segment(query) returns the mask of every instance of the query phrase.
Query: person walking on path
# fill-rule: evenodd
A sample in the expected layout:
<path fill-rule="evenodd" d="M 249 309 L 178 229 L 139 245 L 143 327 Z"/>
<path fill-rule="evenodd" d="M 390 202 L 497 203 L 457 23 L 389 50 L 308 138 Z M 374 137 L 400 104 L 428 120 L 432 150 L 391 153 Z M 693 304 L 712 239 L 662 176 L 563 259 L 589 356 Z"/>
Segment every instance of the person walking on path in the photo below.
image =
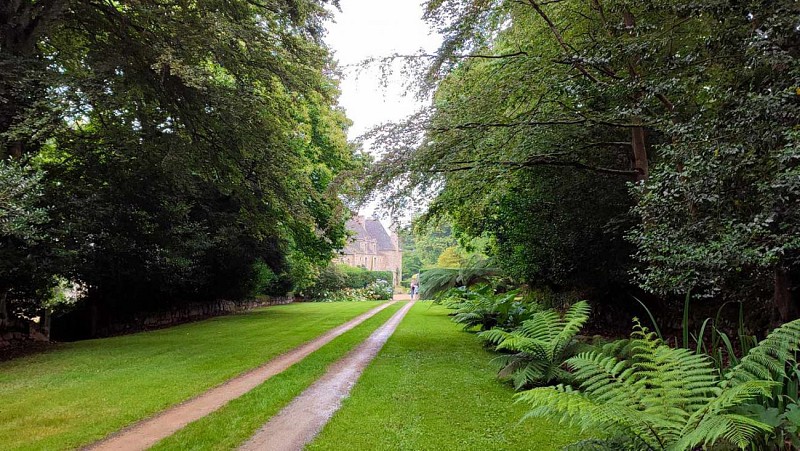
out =
<path fill-rule="evenodd" d="M 410 286 L 410 300 L 414 302 L 417 298 L 418 293 L 419 289 L 419 274 L 415 274 L 412 278 Z"/>

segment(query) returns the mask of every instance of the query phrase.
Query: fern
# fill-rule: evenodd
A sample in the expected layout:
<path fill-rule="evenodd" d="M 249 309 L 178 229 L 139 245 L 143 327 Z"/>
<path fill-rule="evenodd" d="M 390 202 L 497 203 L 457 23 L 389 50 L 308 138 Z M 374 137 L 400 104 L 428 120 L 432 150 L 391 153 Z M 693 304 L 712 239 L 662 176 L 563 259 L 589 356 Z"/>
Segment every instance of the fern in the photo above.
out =
<path fill-rule="evenodd" d="M 479 290 L 470 292 L 469 297 L 454 305 L 458 307 L 452 321 L 463 325 L 465 330 L 478 327 L 481 332 L 495 327 L 506 328 L 513 328 L 531 315 L 531 310 L 518 300 L 516 291 L 496 295 L 491 293 L 491 287 L 485 286 Z"/>
<path fill-rule="evenodd" d="M 497 327 L 507 329 L 512 329 L 516 327 L 523 321 L 529 318 L 539 307 L 534 304 L 526 303 L 520 299 L 516 290 L 505 293 L 495 294 L 492 285 L 480 285 L 474 288 L 453 288 L 442 294 L 437 301 L 447 307 L 456 310 L 453 314 L 453 321 L 463 325 L 465 330 L 477 328 L 482 331 Z"/>
<path fill-rule="evenodd" d="M 782 326 L 749 352 L 724 378 L 720 378 L 710 358 L 682 348 L 670 348 L 637 322 L 631 339 L 625 348 L 628 358 L 621 359 L 609 354 L 608 350 L 620 351 L 620 346 L 607 348 L 605 353 L 596 351 L 583 353 L 567 360 L 566 365 L 571 371 L 576 390 L 569 386 L 545 387 L 529 390 L 518 395 L 518 399 L 533 406 L 528 416 L 559 416 L 564 421 L 580 425 L 585 430 L 599 430 L 607 432 L 610 438 L 598 441 L 612 440 L 616 443 L 637 443 L 636 449 L 682 450 L 726 444 L 744 448 L 771 433 L 774 426 L 740 413 L 741 407 L 772 396 L 772 391 L 787 374 L 787 369 L 797 365 L 793 355 L 800 345 L 800 319 Z"/>
<path fill-rule="evenodd" d="M 581 301 L 572 306 L 562 318 L 554 309 L 535 313 L 531 318 L 523 322 L 520 327 L 510 332 L 497 328 L 486 331 L 478 335 L 495 346 L 497 351 L 511 351 L 513 355 L 503 356 L 497 359 L 501 366 L 499 377 L 510 379 L 517 390 L 526 386 L 547 384 L 557 381 L 569 380 L 570 374 L 561 367 L 565 359 L 575 354 L 578 344 L 574 338 L 588 319 L 590 308 L 587 302 Z"/>
<path fill-rule="evenodd" d="M 795 354 L 800 348 L 800 319 L 785 324 L 772 331 L 768 336 L 742 358 L 740 362 L 725 375 L 729 385 L 735 385 L 749 381 L 762 379 L 781 380 L 787 376 L 787 363 L 795 361 Z"/>

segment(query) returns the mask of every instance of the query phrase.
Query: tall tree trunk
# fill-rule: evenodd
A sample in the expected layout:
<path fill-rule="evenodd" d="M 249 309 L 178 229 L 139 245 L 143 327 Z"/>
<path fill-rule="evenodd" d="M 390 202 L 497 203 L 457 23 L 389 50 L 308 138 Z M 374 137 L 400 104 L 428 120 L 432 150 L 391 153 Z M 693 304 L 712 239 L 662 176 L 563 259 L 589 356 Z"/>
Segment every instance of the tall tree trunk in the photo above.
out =
<path fill-rule="evenodd" d="M 0 331 L 7 327 L 10 322 L 10 318 L 8 312 L 7 305 L 8 289 L 3 289 L 0 293 Z"/>
<path fill-rule="evenodd" d="M 773 304 L 781 324 L 792 320 L 798 317 L 798 307 L 794 301 L 793 296 L 793 286 L 790 271 L 780 263 L 774 268 L 773 289 Z"/>
<path fill-rule="evenodd" d="M 99 320 L 99 309 L 97 300 L 94 298 L 90 298 L 89 303 L 89 334 L 90 338 L 95 338 L 97 335 Z"/>
<path fill-rule="evenodd" d="M 631 142 L 634 159 L 634 169 L 636 172 L 636 181 L 642 181 L 647 179 L 649 171 L 649 167 L 644 128 L 643 129 L 641 118 L 637 117 L 632 118 L 634 124 L 640 124 L 631 128 Z"/>
<path fill-rule="evenodd" d="M 40 315 L 39 332 L 45 336 L 48 340 L 50 337 L 51 317 L 51 313 L 49 308 L 43 308 Z"/>
<path fill-rule="evenodd" d="M 29 85 L 31 81 L 30 74 L 42 71 L 44 61 L 37 57 L 37 43 L 67 8 L 68 0 L 40 0 L 36 1 L 2 0 L 0 4 L 0 54 L 6 63 L 0 75 L 0 133 L 8 132 L 19 119 L 19 115 L 37 99 L 44 94 L 44 89 L 36 84 Z M 7 157 L 18 159 L 22 157 L 26 150 L 26 141 L 15 140 L 4 144 L 0 141 L 0 158 Z"/>
<path fill-rule="evenodd" d="M 641 117 L 635 116 L 630 119 L 633 126 L 631 129 L 631 143 L 633 154 L 634 169 L 636 172 L 636 182 L 648 179 L 649 167 L 646 145 L 646 139 Z M 633 14 L 629 11 L 623 12 L 623 21 L 627 30 L 629 35 L 633 35 L 636 24 Z M 632 55 L 628 62 L 628 67 L 629 75 L 633 81 L 637 82 L 639 78 L 639 74 L 636 67 L 638 62 Z M 638 103 L 643 95 L 643 92 L 637 92 L 634 97 L 634 101 Z"/>

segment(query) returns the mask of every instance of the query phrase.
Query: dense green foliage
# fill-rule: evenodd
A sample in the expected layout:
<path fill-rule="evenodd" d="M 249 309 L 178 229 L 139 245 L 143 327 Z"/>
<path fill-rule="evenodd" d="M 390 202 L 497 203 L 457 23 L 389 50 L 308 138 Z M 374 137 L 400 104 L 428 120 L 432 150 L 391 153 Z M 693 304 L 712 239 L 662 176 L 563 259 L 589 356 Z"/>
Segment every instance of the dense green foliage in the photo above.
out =
<path fill-rule="evenodd" d="M 346 300 L 352 297 L 384 300 L 391 299 L 393 292 L 391 281 L 393 280 L 391 271 L 372 271 L 358 267 L 353 267 L 342 264 L 331 263 L 321 270 L 313 285 L 302 291 L 303 296 L 311 300 Z"/>
<path fill-rule="evenodd" d="M 493 328 L 508 329 L 514 329 L 531 317 L 537 306 L 529 304 L 522 300 L 517 291 L 512 291 L 504 293 L 496 293 L 491 285 L 486 284 L 477 287 L 452 289 L 442 294 L 440 302 L 447 307 L 454 310 L 453 321 L 464 326 L 464 330 L 471 330 L 476 328 L 481 331 L 486 331 Z"/>
<path fill-rule="evenodd" d="M 413 221 L 412 224 L 402 227 L 398 231 L 403 247 L 403 271 L 402 280 L 410 283 L 411 278 L 425 269 L 429 269 L 437 266 L 439 262 L 439 257 L 447 250 L 457 245 L 457 240 L 453 233 L 451 226 L 447 223 L 431 224 L 424 226 L 420 224 L 415 226 Z"/>
<path fill-rule="evenodd" d="M 466 286 L 461 277 L 461 270 L 452 268 L 432 268 L 420 274 L 419 279 L 420 299 L 428 300 L 433 299 L 435 295 L 442 295 L 449 290 L 462 285 Z"/>
<path fill-rule="evenodd" d="M 476 284 L 489 283 L 496 285 L 502 283 L 503 278 L 499 276 L 499 271 L 492 259 L 474 259 L 459 268 L 435 268 L 426 270 L 421 273 L 419 279 L 421 299 L 433 299 L 437 297 L 448 295 L 447 290 L 454 288 L 466 288 Z"/>
<path fill-rule="evenodd" d="M 709 348 L 701 339 L 710 320 L 705 321 L 696 338 L 696 352 L 688 349 L 690 333 L 685 325 L 684 347 L 671 347 L 657 334 L 641 326 L 637 320 L 631 339 L 592 345 L 578 339 L 578 334 L 589 318 L 589 305 L 584 301 L 575 303 L 563 314 L 553 309 L 543 310 L 535 303 L 525 302 L 514 294 L 496 294 L 490 285 L 474 289 L 452 289 L 441 295 L 441 302 L 453 310 L 452 321 L 465 325 L 465 330 L 480 328 L 479 336 L 502 354 L 494 360 L 501 365 L 500 378 L 512 380 L 516 389 L 539 387 L 522 393 L 518 398 L 533 406 L 527 417 L 559 418 L 564 422 L 579 425 L 593 437 L 576 443 L 570 449 L 655 449 L 688 450 L 701 446 L 705 449 L 727 449 L 731 446 L 760 449 L 779 449 L 800 444 L 800 372 L 796 358 L 800 347 L 800 319 L 776 328 L 763 342 L 751 344 L 752 337 L 741 335 L 738 353 L 726 334 L 712 326 L 711 348 L 716 349 L 724 342 L 728 353 L 724 360 L 721 350 L 710 356 L 700 352 Z"/>
<path fill-rule="evenodd" d="M 57 275 L 79 284 L 91 308 L 109 316 L 165 307 L 176 302 L 240 298 L 259 293 L 281 294 L 308 286 L 345 238 L 343 203 L 337 194 L 337 177 L 357 165 L 344 133 L 349 122 L 336 104 L 338 89 L 328 74 L 335 68 L 321 39 L 326 12 L 323 0 L 104 2 L 77 0 L 5 1 L 0 8 L 0 148 L 2 163 L 0 230 L 0 294 L 15 314 L 31 314 Z M 30 181 L 12 193 L 14 205 L 7 207 L 8 187 L 21 176 Z M 37 168 L 15 176 L 15 167 Z"/>
<path fill-rule="evenodd" d="M 553 309 L 543 310 L 541 305 L 529 296 L 521 296 L 517 290 L 498 293 L 492 284 L 483 284 L 471 287 L 452 288 L 438 295 L 436 301 L 453 310 L 451 320 L 464 326 L 464 330 L 480 330 L 478 336 L 503 354 L 494 360 L 500 365 L 499 378 L 512 381 L 516 389 L 571 381 L 570 373 L 563 368 L 564 362 L 585 347 L 575 338 L 589 318 L 590 307 L 586 301 L 577 302 L 563 314 Z"/>
<path fill-rule="evenodd" d="M 417 217 L 407 226 L 400 228 L 399 232 L 403 246 L 403 281 L 408 284 L 414 275 L 430 272 L 441 274 L 460 270 L 465 268 L 486 267 L 488 262 L 485 252 L 489 244 L 489 240 L 483 237 L 468 237 L 453 228 L 448 219 L 432 221 L 424 217 Z M 439 287 L 426 291 L 423 287 L 424 295 L 429 297 L 446 287 Z"/>
<path fill-rule="evenodd" d="M 40 206 L 42 193 L 41 179 L 42 173 L 28 168 L 24 168 L 17 164 L 0 161 L 0 256 L 0 287 L 14 286 L 16 291 L 13 297 L 16 308 L 29 314 L 35 312 L 39 305 L 40 300 L 49 296 L 49 288 L 52 284 L 48 253 L 45 240 L 44 224 L 48 221 L 47 212 Z M 0 328 L 11 320 L 7 307 L 9 293 L 0 289 Z"/>
<path fill-rule="evenodd" d="M 567 363 L 580 390 L 565 385 L 532 389 L 519 395 L 520 399 L 532 405 L 530 415 L 551 417 L 555 414 L 585 427 L 604 432 L 609 445 L 621 449 L 654 449 L 687 450 L 700 446 L 709 447 L 726 443 L 744 448 L 773 433 L 773 426 L 747 415 L 744 410 L 748 405 L 758 404 L 760 399 L 771 397 L 773 389 L 794 372 L 797 364 L 793 354 L 800 348 L 800 320 L 783 325 L 752 350 L 721 379 L 707 356 L 696 354 L 684 348 L 672 348 L 664 344 L 655 335 L 637 324 L 633 334 L 629 357 L 622 360 L 602 352 L 588 352 L 569 359 Z"/>
<path fill-rule="evenodd" d="M 433 197 L 426 219 L 448 218 L 467 237 L 490 236 L 497 263 L 521 282 L 565 290 L 604 292 L 612 288 L 637 286 L 666 299 L 678 299 L 688 291 L 720 303 L 731 299 L 764 305 L 771 297 L 775 317 L 786 321 L 799 315 L 795 284 L 798 274 L 800 180 L 796 123 L 800 117 L 797 5 L 793 0 L 738 2 L 571 0 L 553 2 L 448 0 L 427 2 L 427 17 L 445 39 L 437 54 L 421 57 L 429 64 L 420 86 L 433 91 L 432 106 L 407 120 L 375 131 L 376 139 L 388 150 L 375 169 L 373 184 L 388 191 L 386 200 L 396 208 L 422 191 Z"/>
<path fill-rule="evenodd" d="M 692 12 L 680 58 L 686 63 L 676 65 L 679 72 L 655 80 L 673 83 L 676 99 L 687 99 L 677 106 L 674 123 L 661 122 L 660 128 L 670 139 L 670 143 L 657 147 L 658 163 L 647 183 L 636 189 L 639 202 L 636 211 L 643 224 L 630 234 L 646 267 L 637 276 L 645 288 L 658 292 L 685 292 L 689 290 L 711 296 L 721 293 L 742 300 L 760 291 L 773 280 L 776 306 L 783 321 L 798 316 L 796 303 L 787 298 L 792 283 L 790 273 L 798 270 L 800 183 L 797 124 L 800 113 L 798 47 L 800 40 L 796 29 L 797 3 L 783 1 L 711 4 Z"/>

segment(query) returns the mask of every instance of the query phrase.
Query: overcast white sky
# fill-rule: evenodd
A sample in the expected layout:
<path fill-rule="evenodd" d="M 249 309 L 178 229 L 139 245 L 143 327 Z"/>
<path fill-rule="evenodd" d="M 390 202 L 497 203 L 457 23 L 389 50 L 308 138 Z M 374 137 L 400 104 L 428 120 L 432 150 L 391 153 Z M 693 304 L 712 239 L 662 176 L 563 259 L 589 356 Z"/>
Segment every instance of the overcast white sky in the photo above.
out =
<path fill-rule="evenodd" d="M 356 73 L 355 66 L 369 58 L 380 58 L 395 54 L 413 54 L 422 50 L 431 53 L 438 48 L 441 38 L 432 32 L 427 24 L 422 20 L 423 8 L 420 0 L 340 0 L 341 12 L 335 11 L 334 23 L 329 23 L 326 41 L 333 51 L 343 73 L 340 102 L 353 122 L 348 137 L 352 140 L 378 124 L 402 119 L 420 108 L 420 102 L 411 95 L 404 97 L 404 80 L 401 74 L 396 74 L 389 79 L 388 86 L 382 87 L 378 67 Z M 364 207 L 360 213 L 369 216 L 375 213 L 376 205 L 372 203 Z"/>
<path fill-rule="evenodd" d="M 438 46 L 441 38 L 430 33 L 429 27 L 422 19 L 423 9 L 420 0 L 340 0 L 341 12 L 335 12 L 335 23 L 329 23 L 326 41 L 333 50 L 345 74 L 341 84 L 342 95 L 339 103 L 346 109 L 348 116 L 354 123 L 348 135 L 352 139 L 378 124 L 403 118 L 418 109 L 419 105 L 412 96 L 404 97 L 402 88 L 403 78 L 398 74 L 392 78 L 388 88 L 382 88 L 377 70 L 356 74 L 345 66 L 354 65 L 370 57 L 385 57 L 394 53 L 407 54 L 417 53 L 421 49 L 432 53 Z"/>

